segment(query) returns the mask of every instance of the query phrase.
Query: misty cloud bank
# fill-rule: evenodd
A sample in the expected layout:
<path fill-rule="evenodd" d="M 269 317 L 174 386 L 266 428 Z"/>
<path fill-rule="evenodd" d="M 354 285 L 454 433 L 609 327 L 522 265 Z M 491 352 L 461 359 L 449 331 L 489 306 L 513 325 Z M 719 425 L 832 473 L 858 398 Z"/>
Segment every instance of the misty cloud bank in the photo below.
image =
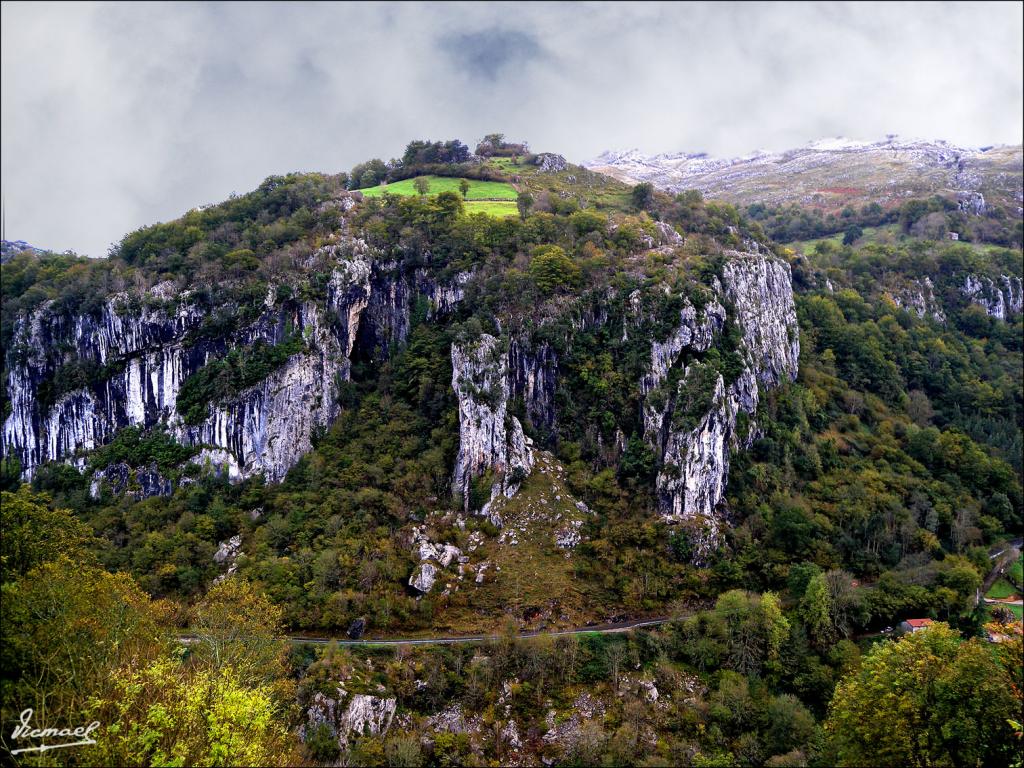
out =
<path fill-rule="evenodd" d="M 9 4 L 2 5 L 2 175 L 8 238 L 100 256 L 127 231 L 254 188 L 267 175 L 298 170 L 337 172 L 370 157 L 398 157 L 408 139 L 458 137 L 471 145 L 485 133 L 497 131 L 580 161 L 609 148 L 639 147 L 646 152 L 691 150 L 734 156 L 757 148 L 780 150 L 830 135 L 873 140 L 892 132 L 974 146 L 1022 141 L 1022 8 L 1020 4 L 795 5 L 573 4 L 157 5 Z"/>

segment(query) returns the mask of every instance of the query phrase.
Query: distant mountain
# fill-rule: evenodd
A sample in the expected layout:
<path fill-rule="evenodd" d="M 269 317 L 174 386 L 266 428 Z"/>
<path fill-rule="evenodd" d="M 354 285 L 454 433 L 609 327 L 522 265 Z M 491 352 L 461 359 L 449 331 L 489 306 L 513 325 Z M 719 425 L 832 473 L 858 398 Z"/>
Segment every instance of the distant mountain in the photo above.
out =
<path fill-rule="evenodd" d="M 16 255 L 27 252 L 37 254 L 44 253 L 47 251 L 35 247 L 22 240 L 12 241 L 4 240 L 0 240 L 0 263 L 5 262 Z"/>
<path fill-rule="evenodd" d="M 703 153 L 672 153 L 649 156 L 636 150 L 604 152 L 584 166 L 629 183 L 648 182 L 670 191 L 697 189 L 707 196 L 745 205 L 756 202 L 771 204 L 797 203 L 831 209 L 866 202 L 895 204 L 904 199 L 934 194 L 957 197 L 964 207 L 980 213 L 986 205 L 995 204 L 1011 215 L 1022 215 L 1022 146 L 963 148 L 941 141 L 912 141 L 891 137 L 879 142 L 862 142 L 839 138 L 822 140 L 797 149 L 777 153 L 760 151 L 737 158 L 713 158 Z"/>

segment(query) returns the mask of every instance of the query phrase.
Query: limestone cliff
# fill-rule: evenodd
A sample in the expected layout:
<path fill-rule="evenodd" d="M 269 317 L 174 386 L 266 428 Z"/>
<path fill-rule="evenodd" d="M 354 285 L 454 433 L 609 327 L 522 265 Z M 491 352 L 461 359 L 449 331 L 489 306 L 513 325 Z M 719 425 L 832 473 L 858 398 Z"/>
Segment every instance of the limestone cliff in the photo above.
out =
<path fill-rule="evenodd" d="M 494 336 L 483 334 L 478 339 L 452 345 L 451 352 L 453 374 L 452 385 L 458 397 L 460 430 L 459 450 L 454 473 L 453 487 L 462 494 L 467 509 L 470 503 L 470 483 L 490 470 L 496 474 L 495 492 L 499 490 L 510 496 L 533 467 L 533 456 L 519 420 L 507 412 L 511 391 L 507 348 Z"/>
<path fill-rule="evenodd" d="M 982 308 L 989 316 L 1001 320 L 1005 320 L 1012 316 L 1019 315 L 1024 311 L 1024 285 L 1021 278 L 1010 275 L 1000 275 L 996 281 L 986 276 L 967 275 L 960 291 L 969 302 Z"/>
<path fill-rule="evenodd" d="M 330 277 L 323 300 L 279 299 L 272 285 L 256 319 L 234 331 L 207 333 L 212 309 L 200 305 L 191 289 L 177 291 L 171 283 L 162 283 L 141 294 L 115 293 L 95 310 L 69 314 L 48 302 L 16 322 L 7 360 L 7 392 L 11 402 L 0 444 L 4 456 L 17 457 L 26 479 L 44 462 L 73 460 L 110 441 L 121 429 L 130 426 L 146 429 L 162 424 L 182 444 L 225 451 L 233 480 L 258 475 L 277 482 L 310 448 L 316 431 L 326 429 L 337 416 L 336 382 L 349 379 L 351 359 L 357 351 L 370 359 L 383 359 L 406 340 L 410 323 L 410 308 L 416 294 L 423 294 L 435 313 L 449 312 L 461 297 L 461 287 L 438 284 L 424 274 L 414 275 L 376 257 L 362 240 L 346 236 L 317 252 L 311 260 L 330 265 Z M 233 349 L 244 350 L 257 343 L 273 346 L 301 338 L 301 349 L 259 382 L 207 404 L 202 418 L 185 420 L 178 409 L 178 396 L 186 380 Z M 150 483 L 149 488 L 167 492 L 167 486 Z"/>
<path fill-rule="evenodd" d="M 644 390 L 648 393 L 644 408 L 645 435 L 657 451 L 661 467 L 656 480 L 661 513 L 671 523 L 684 523 L 692 542 L 695 561 L 702 562 L 720 542 L 724 515 L 721 505 L 725 493 L 731 450 L 748 447 L 752 433 L 750 419 L 756 412 L 762 390 L 796 378 L 799 354 L 799 336 L 789 266 L 765 255 L 732 252 L 723 270 L 722 281 L 713 285 L 717 296 L 699 312 L 688 303 L 680 314 L 680 325 L 666 342 L 652 346 L 650 371 L 644 380 Z M 729 382 L 721 371 L 700 359 L 728 321 L 735 323 L 741 340 L 735 352 L 743 362 L 740 372 Z M 666 391 L 666 384 L 673 380 L 672 371 L 677 369 L 676 384 Z M 740 429 L 739 414 L 746 414 L 746 428 Z"/>

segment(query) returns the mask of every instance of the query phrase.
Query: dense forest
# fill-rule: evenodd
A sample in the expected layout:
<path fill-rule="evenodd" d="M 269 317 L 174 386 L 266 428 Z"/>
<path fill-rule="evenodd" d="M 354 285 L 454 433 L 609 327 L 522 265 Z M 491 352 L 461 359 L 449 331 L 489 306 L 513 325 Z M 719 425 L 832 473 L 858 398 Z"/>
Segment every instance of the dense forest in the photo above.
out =
<path fill-rule="evenodd" d="M 40 308 L 69 317 L 97 312 L 112 295 L 123 295 L 124 314 L 190 302 L 204 317 L 188 339 L 210 355 L 176 395 L 182 423 L 199 425 L 209 409 L 242 393 L 317 344 L 299 325 L 281 326 L 272 342 L 244 335 L 270 306 L 291 318 L 304 303 L 329 300 L 333 276 L 323 255 L 342 228 L 397 265 L 447 282 L 469 273 L 460 302 L 443 316 L 421 296 L 413 301 L 403 344 L 354 346 L 349 377 L 334 382 L 338 416 L 279 483 L 206 471 L 193 461 L 201 449 L 160 426 L 123 428 L 108 443 L 65 462 L 43 463 L 26 483 L 18 459 L 7 454 L 2 466 L 3 732 L 9 735 L 28 701 L 45 722 L 100 721 L 99 742 L 76 753 L 18 757 L 21 764 L 390 765 L 1021 765 L 1021 619 L 977 599 L 1005 544 L 1023 531 L 1024 328 L 1019 310 L 996 317 L 962 288 L 967 279 L 1021 278 L 1020 220 L 971 217 L 933 197 L 888 212 L 875 205 L 827 221 L 804 209 L 734 208 L 691 191 L 671 196 L 644 184 L 632 188 L 573 165 L 545 169 L 546 159 L 494 133 L 472 153 L 462 142 L 413 141 L 399 161 L 370 160 L 340 175 L 302 174 L 268 178 L 256 191 L 129 234 L 103 259 L 21 253 L 2 264 L 3 419 L 14 413 L 9 370 L 30 351 L 17 346 L 19 319 Z M 707 308 L 735 250 L 783 260 L 792 274 L 800 353 L 797 379 L 765 392 L 748 424 L 749 449 L 733 453 L 722 507 L 729 521 L 721 548 L 700 562 L 692 533 L 658 514 L 659 457 L 644 437 L 646 368 L 686 307 Z M 484 336 L 528 340 L 557 359 L 556 418 L 543 418 L 520 397 L 508 403 L 543 464 L 502 507 L 506 529 L 481 513 L 495 477 L 475 477 L 464 494 L 452 481 L 461 431 L 451 349 Z M 693 428 L 705 411 L 716 376 L 731 384 L 742 374 L 740 331 L 729 315 L 713 345 L 689 361 L 698 375 L 680 382 L 673 429 Z M 469 552 L 476 547 L 503 570 L 479 571 L 476 589 L 416 591 L 416 535 Z M 528 536 L 510 549 L 507 521 L 564 498 L 587 510 L 571 555 Z M 76 390 L 104 387 L 126 362 L 90 363 L 64 353 L 36 395 L 47 408 Z M 373 638 L 489 633 L 492 641 L 450 646 L 317 646 L 283 641 L 298 632 L 340 638 L 357 626 Z M 627 633 L 522 638 L 519 633 L 645 618 L 665 623 Z M 514 189 L 514 214 L 471 212 L 471 183 L 505 183 Z M 358 190 L 429 176 L 467 180 L 461 191 L 365 194 Z M 893 628 L 907 618 L 932 619 L 932 626 L 895 640 Z M 129 467 L 123 485 L 95 481 L 97 472 Z M 341 727 L 356 702 L 370 712 L 355 730 Z M 168 492 L 145 493 L 141 475 L 152 471 Z"/>

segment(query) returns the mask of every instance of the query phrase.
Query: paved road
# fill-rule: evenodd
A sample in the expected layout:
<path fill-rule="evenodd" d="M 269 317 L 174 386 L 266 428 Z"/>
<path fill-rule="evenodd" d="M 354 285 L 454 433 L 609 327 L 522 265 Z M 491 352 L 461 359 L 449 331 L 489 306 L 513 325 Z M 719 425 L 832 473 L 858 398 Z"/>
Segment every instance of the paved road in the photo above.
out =
<path fill-rule="evenodd" d="M 405 645 L 439 645 L 490 641 L 503 639 L 503 635 L 448 636 L 417 638 L 360 639 L 302 636 L 288 636 L 284 639 L 295 644 L 326 644 L 335 643 L 340 646 Z M 664 617 L 605 624 L 558 631 L 537 631 L 516 634 L 516 638 L 552 637 L 593 633 L 611 633 L 624 632 L 644 627 L 661 625 L 687 615 L 681 615 L 677 617 Z M 177 639 L 184 643 L 192 643 L 198 641 L 194 635 L 179 635 Z"/>

